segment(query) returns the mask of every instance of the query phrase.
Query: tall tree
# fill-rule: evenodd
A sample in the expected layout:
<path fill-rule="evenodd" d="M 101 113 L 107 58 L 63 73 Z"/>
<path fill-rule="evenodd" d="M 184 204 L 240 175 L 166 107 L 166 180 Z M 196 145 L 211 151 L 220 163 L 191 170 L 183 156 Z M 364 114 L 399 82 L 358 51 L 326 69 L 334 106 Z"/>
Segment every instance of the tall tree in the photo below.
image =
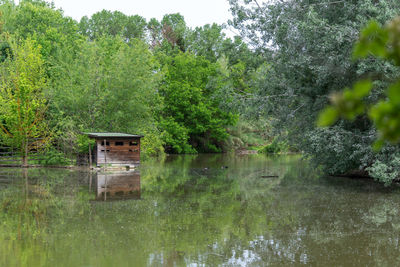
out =
<path fill-rule="evenodd" d="M 161 102 L 156 90 L 159 81 L 158 64 L 145 43 L 139 40 L 133 40 L 128 46 L 121 37 L 100 37 L 97 41 L 84 43 L 81 48 L 80 56 L 64 65 L 62 71 L 62 76 L 50 91 L 49 97 L 52 101 L 50 106 L 53 125 L 63 137 L 70 133 L 76 133 L 80 131 L 116 131 L 146 134 L 146 138 L 153 137 L 153 143 L 160 147 L 159 136 L 155 114 Z M 150 141 L 148 149 L 160 149 L 153 147 Z"/>
<path fill-rule="evenodd" d="M 157 19 L 153 18 L 148 22 L 147 27 L 147 28 L 149 35 L 149 40 L 151 48 L 155 49 L 156 47 L 160 46 L 162 38 L 161 32 L 161 28 L 162 28 L 161 24 Z"/>
<path fill-rule="evenodd" d="M 185 21 L 183 16 L 178 13 L 173 14 L 166 14 L 161 21 L 156 20 L 158 19 L 152 18 L 148 23 L 147 27 L 149 34 L 151 47 L 155 50 L 168 55 L 175 54 L 180 51 L 186 51 L 186 36 L 189 29 L 188 28 Z"/>
<path fill-rule="evenodd" d="M 57 10 L 53 5 L 41 0 L 36 0 L 32 1 L 26 0 L 22 0 L 19 5 L 7 4 L 0 5 L 0 10 L 7 14 L 4 19 L 4 31 L 24 39 L 29 38 L 36 40 L 42 47 L 41 52 L 48 65 L 49 59 L 56 58 L 62 49 L 69 49 L 70 54 L 77 50 L 76 49 L 81 39 L 78 33 L 77 23 L 72 18 L 64 16 L 62 10 Z"/>
<path fill-rule="evenodd" d="M 251 43 L 258 50 L 264 55 L 269 64 L 254 81 L 258 89 L 251 105 L 262 107 L 257 111 L 276 118 L 280 129 L 288 133 L 292 143 L 313 157 L 315 162 L 323 164 L 329 173 L 344 173 L 353 169 L 362 169 L 376 159 L 369 146 L 376 135 L 376 131 L 365 117 L 359 117 L 353 122 L 340 122 L 334 127 L 323 130 L 315 128 L 315 120 L 319 111 L 326 105 L 329 94 L 350 85 L 359 77 L 365 75 L 373 75 L 382 71 L 386 74 L 380 77 L 381 84 L 373 97 L 381 96 L 383 85 L 395 77 L 396 71 L 393 66 L 376 60 L 352 61 L 351 56 L 354 44 L 358 37 L 360 29 L 372 18 L 382 23 L 391 18 L 400 11 L 400 3 L 394 0 L 376 1 L 372 0 L 352 1 L 330 1 L 298 0 L 267 2 L 230 0 L 234 18 L 231 24 L 237 28 Z"/>
<path fill-rule="evenodd" d="M 94 40 L 98 39 L 103 36 L 111 36 L 113 37 L 120 36 L 127 42 L 136 38 L 140 39 L 144 39 L 146 34 L 146 20 L 142 17 L 138 15 L 128 16 L 118 11 L 110 12 L 112 11 L 103 10 L 94 14 L 89 18 L 85 16 L 82 18 L 79 24 L 79 28 L 81 33 L 89 37 L 90 40 Z"/>
<path fill-rule="evenodd" d="M 20 151 L 22 159 L 22 165 L 26 167 L 28 163 L 27 158 L 29 150 L 34 143 L 39 141 L 33 139 L 48 136 L 47 125 L 45 119 L 46 101 L 43 94 L 46 84 L 42 58 L 40 52 L 40 47 L 33 41 L 28 39 L 19 45 L 14 45 L 14 57 L 8 59 L 1 64 L 0 103 L 0 135 L 5 143 L 17 147 Z"/>
<path fill-rule="evenodd" d="M 161 21 L 162 29 L 162 33 L 165 45 L 168 45 L 174 50 L 186 51 L 185 42 L 185 35 L 187 31 L 187 27 L 184 18 L 181 14 L 177 13 L 173 14 L 169 14 L 165 15 Z"/>
<path fill-rule="evenodd" d="M 221 142 L 227 137 L 226 126 L 233 124 L 235 121 L 235 116 L 230 112 L 225 112 L 220 107 L 220 100 L 218 92 L 221 88 L 223 84 L 211 83 L 213 77 L 217 76 L 217 65 L 200 56 L 195 56 L 189 53 L 179 53 L 176 55 L 165 58 L 163 64 L 165 76 L 163 85 L 160 89 L 160 93 L 164 100 L 164 108 L 162 112 L 161 124 L 163 128 L 167 133 L 165 140 L 171 152 L 183 153 L 199 151 L 216 152 L 221 150 Z"/>
<path fill-rule="evenodd" d="M 400 141 L 400 75 L 396 81 L 389 85 L 384 95 L 378 100 L 372 99 L 374 88 L 377 84 L 370 79 L 364 79 L 357 82 L 351 89 L 347 88 L 343 91 L 331 95 L 331 101 L 332 105 L 326 108 L 320 115 L 318 122 L 320 126 L 328 126 L 334 124 L 339 117 L 351 120 L 364 113 L 368 113 L 370 119 L 374 122 L 374 126 L 378 129 L 378 139 L 373 146 L 378 150 L 383 148 L 387 150 L 382 153 L 386 158 L 379 158 L 374 162 L 367 169 L 371 176 L 387 185 L 391 184 L 393 180 L 398 179 L 400 174 L 400 155 L 399 150 L 395 151 L 387 151 L 388 146 L 384 147 L 386 141 L 398 145 Z M 363 30 L 359 41 L 354 50 L 354 57 L 358 59 L 373 56 L 389 60 L 397 66 L 400 66 L 400 45 L 399 41 L 400 21 L 400 17 L 397 17 L 382 27 L 375 21 L 371 21 L 367 27 Z"/>

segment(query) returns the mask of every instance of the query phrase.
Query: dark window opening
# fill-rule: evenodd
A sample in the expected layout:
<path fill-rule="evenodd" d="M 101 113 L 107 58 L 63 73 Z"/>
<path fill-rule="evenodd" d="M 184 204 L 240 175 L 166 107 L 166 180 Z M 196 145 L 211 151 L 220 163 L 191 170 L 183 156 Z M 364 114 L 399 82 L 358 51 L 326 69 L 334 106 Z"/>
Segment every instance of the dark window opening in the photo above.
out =
<path fill-rule="evenodd" d="M 133 150 L 131 149 L 129 149 L 129 152 L 133 152 Z"/>
<path fill-rule="evenodd" d="M 131 146 L 137 146 L 138 144 L 138 142 L 136 141 L 132 141 L 128 144 Z"/>
<path fill-rule="evenodd" d="M 106 146 L 109 146 L 110 144 L 107 140 L 106 142 Z M 101 145 L 104 146 L 104 141 L 102 141 Z"/>
<path fill-rule="evenodd" d="M 115 141 L 115 146 L 123 146 L 124 144 L 124 142 L 118 141 L 116 143 Z"/>

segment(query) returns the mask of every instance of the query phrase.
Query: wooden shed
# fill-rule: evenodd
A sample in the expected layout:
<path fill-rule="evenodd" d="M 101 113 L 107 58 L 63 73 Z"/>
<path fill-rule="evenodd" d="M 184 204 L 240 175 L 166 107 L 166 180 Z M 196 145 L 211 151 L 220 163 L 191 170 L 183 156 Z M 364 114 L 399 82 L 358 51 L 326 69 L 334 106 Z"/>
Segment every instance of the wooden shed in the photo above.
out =
<path fill-rule="evenodd" d="M 138 135 L 122 133 L 87 133 L 88 137 L 96 140 L 96 145 L 94 153 L 95 155 L 96 165 L 100 167 L 101 165 L 124 166 L 137 166 L 140 162 L 140 139 L 144 136 Z"/>

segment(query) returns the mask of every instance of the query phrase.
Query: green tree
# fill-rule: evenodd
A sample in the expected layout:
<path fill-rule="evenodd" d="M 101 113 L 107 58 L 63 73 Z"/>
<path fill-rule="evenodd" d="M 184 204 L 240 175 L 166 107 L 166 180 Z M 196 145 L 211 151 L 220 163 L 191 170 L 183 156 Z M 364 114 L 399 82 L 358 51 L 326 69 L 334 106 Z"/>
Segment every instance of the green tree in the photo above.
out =
<path fill-rule="evenodd" d="M 170 55 L 178 53 L 180 51 L 186 51 L 187 47 L 186 40 L 189 29 L 186 25 L 184 17 L 178 13 L 173 14 L 166 14 L 160 22 L 154 18 L 150 19 L 149 23 L 147 25 L 148 34 L 150 38 L 149 42 L 153 50 L 165 54 Z"/>
<path fill-rule="evenodd" d="M 167 133 L 165 138 L 167 144 L 172 152 L 183 153 L 198 151 L 208 151 L 215 152 L 220 151 L 221 142 L 228 136 L 225 127 L 235 122 L 235 116 L 230 112 L 223 111 L 220 107 L 219 91 L 223 85 L 216 83 L 210 84 L 213 77 L 217 76 L 217 65 L 210 62 L 204 58 L 199 56 L 195 56 L 189 53 L 180 53 L 175 56 L 170 56 L 163 59 L 163 68 L 165 76 L 163 85 L 160 89 L 160 93 L 164 100 L 164 106 L 162 113 L 161 124 Z"/>
<path fill-rule="evenodd" d="M 132 40 L 129 46 L 119 37 L 103 37 L 93 42 L 83 43 L 79 56 L 72 61 L 64 65 L 62 70 L 63 78 L 59 79 L 49 94 L 52 101 L 50 106 L 53 126 L 63 139 L 76 139 L 76 133 L 80 131 L 106 131 L 145 134 L 146 138 L 155 138 L 151 141 L 147 142 L 149 150 L 162 153 L 159 140 L 160 136 L 155 119 L 157 111 L 161 103 L 156 90 L 159 80 L 159 75 L 156 71 L 158 67 L 155 58 L 150 52 L 146 44 L 139 40 Z"/>
<path fill-rule="evenodd" d="M 185 39 L 187 31 L 188 30 L 183 16 L 178 13 L 173 14 L 166 14 L 161 21 L 163 41 L 162 44 L 164 51 L 169 52 L 170 50 L 175 51 L 186 51 Z"/>
<path fill-rule="evenodd" d="M 223 57 L 227 58 L 229 67 L 240 63 L 245 65 L 246 73 L 256 69 L 260 65 L 263 63 L 263 59 L 257 51 L 252 51 L 244 41 L 238 36 L 236 36 L 232 39 L 227 37 L 223 30 L 223 26 L 215 24 L 211 25 L 207 24 L 201 27 L 197 27 L 193 30 L 188 30 L 185 40 L 186 46 L 188 50 L 196 55 L 205 57 L 208 61 L 215 62 Z"/>
<path fill-rule="evenodd" d="M 154 49 L 159 46 L 160 46 L 162 38 L 161 31 L 162 27 L 160 22 L 157 19 L 153 18 L 148 22 L 147 27 L 147 28 L 149 35 L 150 40 L 149 40 L 151 48 Z"/>
<path fill-rule="evenodd" d="M 379 60 L 367 60 L 351 61 L 352 51 L 360 30 L 371 18 L 382 23 L 394 17 L 400 10 L 400 2 L 391 0 L 381 1 L 366 0 L 360 1 L 336 1 L 324 3 L 317 1 L 301 0 L 279 1 L 272 3 L 266 2 L 230 0 L 234 18 L 231 23 L 269 63 L 263 67 L 250 85 L 253 89 L 251 97 L 239 98 L 248 104 L 257 108 L 249 110 L 254 112 L 254 116 L 263 116 L 271 118 L 276 131 L 287 133 L 291 144 L 311 157 L 315 163 L 325 166 L 327 171 L 332 174 L 342 174 L 352 170 L 364 171 L 377 158 L 369 147 L 376 136 L 376 130 L 365 116 L 359 116 L 353 122 L 341 121 L 333 128 L 324 131 L 316 128 L 315 121 L 320 111 L 327 103 L 330 94 L 354 83 L 359 77 L 380 73 L 378 87 L 372 98 L 379 98 L 385 87 L 396 75 L 396 67 Z M 348 136 L 352 136 L 352 142 L 345 141 Z"/>
<path fill-rule="evenodd" d="M 46 101 L 44 97 L 43 92 L 46 86 L 46 82 L 43 65 L 44 63 L 40 53 L 40 47 L 33 41 L 29 39 L 18 45 L 14 45 L 14 57 L 8 59 L 1 64 L 0 105 L 0 125 L 1 129 L 0 134 L 4 143 L 17 147 L 20 151 L 22 159 L 22 165 L 27 167 L 27 156 L 32 144 L 36 141 L 32 139 L 48 136 L 47 125 L 45 119 Z"/>
<path fill-rule="evenodd" d="M 324 110 L 319 119 L 320 126 L 327 126 L 332 124 L 340 117 L 347 119 L 353 120 L 358 116 L 369 110 L 369 116 L 379 131 L 379 138 L 377 146 L 381 147 L 384 141 L 389 141 L 397 144 L 400 140 L 400 82 L 397 78 L 387 89 L 383 99 L 378 102 L 372 102 L 364 101 L 365 98 L 372 94 L 373 84 L 372 80 L 362 80 L 356 83 L 352 89 L 346 89 L 342 92 L 331 96 L 332 105 Z M 400 17 L 389 22 L 383 27 L 375 21 L 370 22 L 368 26 L 364 28 L 361 34 L 360 40 L 355 47 L 354 54 L 354 59 L 360 59 L 372 55 L 389 61 L 400 67 L 400 46 L 399 41 L 400 29 Z"/>
<path fill-rule="evenodd" d="M 34 39 L 42 47 L 41 52 L 46 63 L 49 72 L 52 66 L 57 64 L 53 62 L 49 63 L 50 59 L 57 59 L 60 54 L 60 50 L 68 49 L 70 54 L 76 51 L 81 38 L 78 33 L 78 27 L 75 21 L 68 17 L 64 17 L 63 12 L 55 9 L 53 5 L 41 0 L 36 0 L 32 1 L 26 0 L 22 0 L 18 5 L 7 3 L 0 5 L 0 10 L 7 14 L 4 18 L 4 31 L 24 39 L 29 38 Z"/>
<path fill-rule="evenodd" d="M 141 39 L 145 39 L 146 29 L 146 20 L 142 17 L 138 15 L 128 16 L 118 11 L 110 12 L 112 11 L 103 10 L 94 14 L 89 18 L 85 16 L 80 20 L 79 27 L 80 33 L 81 33 L 89 37 L 90 40 L 95 40 L 105 35 L 114 37 L 119 36 L 123 38 L 127 42 L 136 38 Z"/>
<path fill-rule="evenodd" d="M 368 79 L 358 81 L 351 89 L 348 88 L 341 92 L 337 93 L 331 95 L 331 105 L 324 109 L 320 114 L 318 122 L 319 126 L 329 126 L 333 124 L 340 118 L 353 120 L 367 112 L 378 131 L 377 139 L 374 145 L 375 149 L 379 151 L 378 155 L 383 155 L 370 164 L 366 169 L 371 176 L 387 185 L 391 184 L 393 180 L 398 179 L 400 174 L 400 154 L 398 150 L 388 150 L 389 146 L 385 146 L 385 142 L 389 142 L 398 147 L 400 140 L 400 82 L 399 78 L 387 87 L 385 94 L 378 98 L 373 97 L 377 88 L 379 89 L 379 79 Z M 398 66 L 400 65 L 400 56 L 399 33 L 400 19 L 399 17 L 389 22 L 382 27 L 375 21 L 370 22 L 362 31 L 359 42 L 355 46 L 353 57 L 358 60 L 371 56 L 384 59 Z"/>
<path fill-rule="evenodd" d="M 187 43 L 188 50 L 195 54 L 200 56 L 204 56 L 208 61 L 214 62 L 221 56 L 222 52 L 222 46 L 226 35 L 222 31 L 222 27 L 214 23 L 211 25 L 207 24 L 202 27 L 197 27 L 192 31 L 188 35 L 187 39 Z"/>

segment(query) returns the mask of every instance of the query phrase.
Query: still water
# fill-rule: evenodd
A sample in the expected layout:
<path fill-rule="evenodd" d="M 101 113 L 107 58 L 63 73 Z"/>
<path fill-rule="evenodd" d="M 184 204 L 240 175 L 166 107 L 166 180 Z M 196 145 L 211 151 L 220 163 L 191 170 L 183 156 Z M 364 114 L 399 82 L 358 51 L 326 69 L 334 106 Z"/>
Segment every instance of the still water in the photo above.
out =
<path fill-rule="evenodd" d="M 400 191 L 397 187 L 385 188 L 368 180 L 324 177 L 297 156 L 268 157 L 257 155 L 236 156 L 226 155 L 171 156 L 163 160 L 143 163 L 139 170 L 115 173 L 102 173 L 54 169 L 0 169 L 0 266 L 289 266 L 311 265 L 316 266 L 400 266 Z"/>

